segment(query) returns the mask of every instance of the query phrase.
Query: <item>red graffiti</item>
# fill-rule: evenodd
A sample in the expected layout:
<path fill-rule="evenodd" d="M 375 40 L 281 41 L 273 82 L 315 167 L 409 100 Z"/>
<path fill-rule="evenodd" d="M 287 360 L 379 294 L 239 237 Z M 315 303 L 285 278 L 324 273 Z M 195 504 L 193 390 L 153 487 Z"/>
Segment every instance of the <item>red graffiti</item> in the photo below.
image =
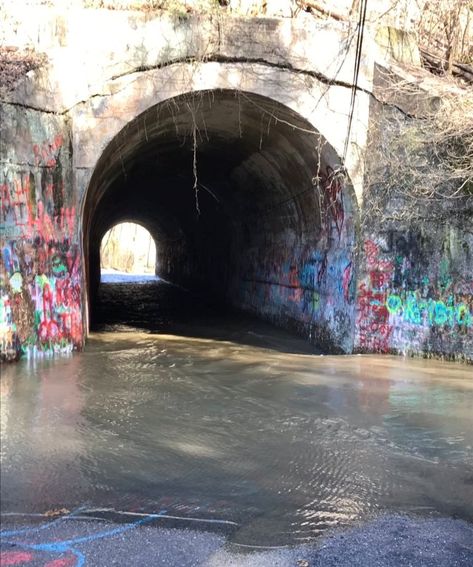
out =
<path fill-rule="evenodd" d="M 38 334 L 40 341 L 44 343 L 58 341 L 60 333 L 58 323 L 52 318 L 53 308 L 53 296 L 49 284 L 45 284 L 43 288 L 43 319 L 40 324 L 38 330 Z"/>
<path fill-rule="evenodd" d="M 323 191 L 325 209 L 327 216 L 329 216 L 335 227 L 340 239 L 345 217 L 343 199 L 343 186 L 341 177 L 337 175 L 332 167 L 328 166 L 327 165 L 325 173 L 321 174 L 321 180 Z"/>
<path fill-rule="evenodd" d="M 23 238 L 32 238 L 37 235 L 46 240 L 59 240 L 63 233 L 72 234 L 75 228 L 75 207 L 62 207 L 59 211 L 54 212 L 53 196 L 54 188 L 53 184 L 46 184 L 41 198 L 36 205 L 30 195 L 34 190 L 30 183 L 30 177 L 26 175 L 21 175 L 11 182 L 0 185 L 0 222 L 3 226 L 3 230 L 7 231 L 12 228 L 20 233 Z"/>
<path fill-rule="evenodd" d="M 1 206 L 0 210 L 1 214 L 0 221 L 5 224 L 9 222 L 21 227 L 26 224 L 28 215 L 28 197 L 30 190 L 29 176 L 22 176 L 9 183 L 0 184 L 0 196 Z"/>
<path fill-rule="evenodd" d="M 289 295 L 288 300 L 293 302 L 298 303 L 302 300 L 303 292 L 300 285 L 298 269 L 294 264 L 290 269 L 289 276 L 289 284 L 291 291 Z"/>
<path fill-rule="evenodd" d="M 384 272 L 377 269 L 373 269 L 369 274 L 371 289 L 381 289 L 389 283 L 390 279 L 388 274 Z"/>
<path fill-rule="evenodd" d="M 328 254 L 326 250 L 323 254 L 323 257 L 317 272 L 317 285 L 320 287 L 325 279 L 327 274 L 328 260 Z"/>
<path fill-rule="evenodd" d="M 357 324 L 358 346 L 363 351 L 385 353 L 389 351 L 389 342 L 392 332 L 392 328 L 389 323 L 389 313 L 386 307 L 387 290 L 392 277 L 393 269 L 392 262 L 379 259 L 380 249 L 374 241 L 366 240 L 364 246 L 366 261 L 369 270 L 367 275 L 360 284 L 358 290 L 358 309 Z"/>
<path fill-rule="evenodd" d="M 45 141 L 38 145 L 37 144 L 33 145 L 33 152 L 35 160 L 35 165 L 43 165 L 49 167 L 54 167 L 56 164 L 59 151 L 63 143 L 63 138 L 61 135 L 57 135 L 52 141 Z"/>
<path fill-rule="evenodd" d="M 63 558 L 52 560 L 45 564 L 45 567 L 72 567 L 76 565 L 77 561 L 75 557 L 70 557 L 68 558 Z"/>
<path fill-rule="evenodd" d="M 366 240 L 364 244 L 364 249 L 366 260 L 367 265 L 370 267 L 374 265 L 377 261 L 378 257 L 378 247 L 374 241 L 370 240 Z"/>

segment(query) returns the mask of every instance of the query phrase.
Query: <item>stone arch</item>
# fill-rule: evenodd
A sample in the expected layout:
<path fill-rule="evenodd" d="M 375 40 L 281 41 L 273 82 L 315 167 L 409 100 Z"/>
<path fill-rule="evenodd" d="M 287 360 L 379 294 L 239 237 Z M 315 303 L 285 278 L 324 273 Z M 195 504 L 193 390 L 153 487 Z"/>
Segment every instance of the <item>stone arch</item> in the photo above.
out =
<path fill-rule="evenodd" d="M 229 303 L 297 332 L 331 351 L 350 352 L 353 347 L 355 276 L 354 248 L 358 211 L 355 193 L 349 176 L 341 174 L 340 155 L 309 120 L 290 107 L 296 105 L 287 92 L 277 91 L 287 103 L 251 90 L 219 88 L 207 90 L 194 90 L 161 100 L 143 109 L 143 100 L 135 104 L 141 111 L 119 129 L 115 122 L 100 139 L 107 143 L 95 165 L 82 204 L 83 247 L 89 305 L 94 304 L 94 238 L 111 219 L 125 215 L 134 222 L 140 220 L 155 237 L 164 259 L 160 275 L 169 280 L 216 294 Z"/>
<path fill-rule="evenodd" d="M 345 86 L 321 82 L 314 74 L 260 62 L 182 62 L 163 63 L 158 67 L 145 72 L 136 71 L 113 78 L 102 85 L 98 94 L 74 105 L 68 112 L 73 124 L 74 137 L 73 144 L 75 172 L 75 184 L 83 207 L 85 200 L 85 192 L 97 163 L 97 158 L 126 126 L 150 108 L 192 92 L 227 90 L 264 97 L 282 105 L 295 113 L 321 134 L 337 156 L 343 155 L 348 125 L 348 110 L 350 106 L 351 90 Z M 369 110 L 369 93 L 358 92 L 357 96 L 354 123 L 344 165 L 357 201 L 361 205 L 363 184 L 363 167 L 362 151 L 366 145 Z"/>

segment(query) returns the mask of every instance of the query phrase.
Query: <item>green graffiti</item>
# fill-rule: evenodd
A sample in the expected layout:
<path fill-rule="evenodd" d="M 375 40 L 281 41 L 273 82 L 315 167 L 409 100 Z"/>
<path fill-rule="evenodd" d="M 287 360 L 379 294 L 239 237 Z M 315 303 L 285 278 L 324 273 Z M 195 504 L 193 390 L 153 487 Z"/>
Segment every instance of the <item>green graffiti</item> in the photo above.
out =
<path fill-rule="evenodd" d="M 450 273 L 450 264 L 448 258 L 442 258 L 440 262 L 439 269 L 439 282 L 440 288 L 444 290 L 448 288 L 452 284 L 452 279 Z"/>
<path fill-rule="evenodd" d="M 455 303 L 454 298 L 451 294 L 445 301 L 439 300 L 419 298 L 417 295 L 411 292 L 406 294 L 389 294 L 385 304 L 388 311 L 391 315 L 397 315 L 403 318 L 407 322 L 418 325 L 422 325 L 425 321 L 430 325 L 444 326 L 445 325 L 452 327 L 456 325 L 467 327 L 473 326 L 473 314 L 466 303 Z"/>
<path fill-rule="evenodd" d="M 67 274 L 67 268 L 62 259 L 60 255 L 54 255 L 51 261 L 51 270 L 54 276 L 59 277 L 61 277 Z"/>
<path fill-rule="evenodd" d="M 398 295 L 392 294 L 390 295 L 389 295 L 386 302 L 386 306 L 390 314 L 396 314 L 400 311 L 402 310 L 402 300 Z"/>
<path fill-rule="evenodd" d="M 10 278 L 10 283 L 13 293 L 21 293 L 22 289 L 23 280 L 22 276 L 20 272 L 15 272 Z"/>
<path fill-rule="evenodd" d="M 42 290 L 46 284 L 49 284 L 49 280 L 47 276 L 44 274 L 39 274 L 41 275 L 37 275 L 35 279 L 36 282 L 40 287 Z"/>
<path fill-rule="evenodd" d="M 469 308 L 464 304 L 459 304 L 456 310 L 456 316 L 457 324 L 461 325 L 465 325 L 471 324 L 472 315 L 470 312 Z"/>

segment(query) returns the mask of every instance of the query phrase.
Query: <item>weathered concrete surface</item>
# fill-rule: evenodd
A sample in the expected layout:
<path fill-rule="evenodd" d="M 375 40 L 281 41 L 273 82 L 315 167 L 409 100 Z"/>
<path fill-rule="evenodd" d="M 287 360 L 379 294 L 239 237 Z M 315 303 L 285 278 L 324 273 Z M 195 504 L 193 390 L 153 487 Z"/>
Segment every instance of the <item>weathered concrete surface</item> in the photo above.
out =
<path fill-rule="evenodd" d="M 403 226 L 379 226 L 379 230 L 364 233 L 364 261 L 358 285 L 357 334 L 357 349 L 362 352 L 397 352 L 405 354 L 443 355 L 449 358 L 473 360 L 473 283 L 471 277 L 473 262 L 473 236 L 445 223 L 432 223 L 419 229 L 407 223 Z"/>
<path fill-rule="evenodd" d="M 291 108 L 312 123 L 341 156 L 346 131 L 355 53 L 355 46 L 347 23 L 320 23 L 309 17 L 300 19 L 200 17 L 190 16 L 185 18 L 137 12 L 74 9 L 63 12 L 36 7 L 27 22 L 14 13 L 5 15 L 6 31 L 4 41 L 7 45 L 27 45 L 33 42 L 37 49 L 48 53 L 50 64 L 46 70 L 33 72 L 31 77 L 19 86 L 13 97 L 23 104 L 56 112 L 71 111 L 74 121 L 74 162 L 77 167 L 93 169 L 98 155 L 128 122 L 153 105 L 178 95 L 193 91 L 224 88 L 237 89 L 267 96 Z M 362 189 L 362 162 L 360 153 L 365 145 L 369 98 L 361 95 L 358 100 L 352 142 L 346 164 L 359 195 Z M 372 84 L 373 61 L 367 49 L 361 65 L 359 87 L 369 92 Z M 87 29 L 87 42 L 83 41 Z"/>
<path fill-rule="evenodd" d="M 2 256 L 0 264 L 0 275 L 2 286 L 0 301 L 0 334 L 2 357 L 15 358 L 20 352 L 28 355 L 44 352 L 63 352 L 82 347 L 83 339 L 81 300 L 80 240 L 78 235 L 77 198 L 72 186 L 72 150 L 69 130 L 66 118 L 4 104 L 0 109 L 1 136 L 0 155 L 0 196 L 1 200 L 0 233 Z"/>
<path fill-rule="evenodd" d="M 363 198 L 365 157 L 371 105 L 378 95 L 373 89 L 376 29 L 366 36 L 351 136 L 345 162 L 347 176 L 339 176 L 347 133 L 355 46 L 348 23 L 319 23 L 303 15 L 295 19 L 170 16 L 136 12 L 32 7 L 27 22 L 14 7 L 4 13 L 3 43 L 48 52 L 49 66 L 30 72 L 2 104 L 1 150 L 3 282 L 2 297 L 2 350 L 9 353 L 67 350 L 82 345 L 97 278 L 98 245 L 105 231 L 120 220 L 141 220 L 161 245 L 161 275 L 211 291 L 227 301 L 297 331 L 332 350 L 427 352 L 470 358 L 473 350 L 471 240 L 460 228 L 448 242 L 462 251 L 449 263 L 451 286 L 440 291 L 437 264 L 444 256 L 436 234 L 422 254 L 429 256 L 430 289 L 408 278 L 406 266 L 414 261 L 411 251 L 406 252 L 402 277 L 386 263 L 394 262 L 394 251 L 387 251 L 374 271 L 372 256 L 364 255 L 358 267 L 355 251 L 383 245 L 383 226 L 359 236 L 358 226 Z M 415 323 L 424 329 L 421 342 L 411 320 L 412 295 L 417 293 Z M 383 273 L 381 289 L 373 281 L 375 271 Z M 21 260 L 22 254 L 36 259 L 43 248 L 43 260 Z M 425 338 L 433 332 L 438 337 L 431 343 Z M 388 227 L 404 234 L 405 227 Z M 447 315 L 435 315 L 445 308 Z"/>
<path fill-rule="evenodd" d="M 465 194 L 454 198 L 418 200 L 412 199 L 401 185 L 397 190 L 387 189 L 383 182 L 383 169 L 390 165 L 381 159 L 382 151 L 367 155 L 366 166 L 374 175 L 368 175 L 364 198 L 366 208 L 360 242 L 362 253 L 358 283 L 355 349 L 361 352 L 394 352 L 406 354 L 441 355 L 450 358 L 473 360 L 473 234 L 471 229 L 473 217 L 473 196 Z M 411 113 L 425 115 L 430 106 L 438 103 L 435 97 L 412 93 L 402 94 L 389 87 L 386 91 L 398 108 L 388 108 L 373 99 L 370 120 L 370 144 L 380 147 L 389 145 L 399 134 L 400 125 L 413 119 Z M 376 72 L 375 88 L 389 80 L 389 74 L 382 70 Z"/>

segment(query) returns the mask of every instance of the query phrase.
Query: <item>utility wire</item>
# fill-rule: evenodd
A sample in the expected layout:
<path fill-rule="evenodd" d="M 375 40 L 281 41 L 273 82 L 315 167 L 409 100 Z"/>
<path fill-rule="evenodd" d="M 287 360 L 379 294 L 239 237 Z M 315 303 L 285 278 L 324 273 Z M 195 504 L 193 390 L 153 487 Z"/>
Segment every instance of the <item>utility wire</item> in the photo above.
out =
<path fill-rule="evenodd" d="M 358 21 L 358 28 L 355 61 L 352 85 L 349 116 L 347 133 L 344 146 L 343 159 L 343 164 L 345 164 L 347 156 L 349 143 L 351 132 L 354 112 L 357 90 L 358 81 L 361 62 L 362 50 L 364 35 L 364 31 L 366 19 L 367 7 L 368 0 L 361 0 L 360 5 L 360 9 Z"/>

